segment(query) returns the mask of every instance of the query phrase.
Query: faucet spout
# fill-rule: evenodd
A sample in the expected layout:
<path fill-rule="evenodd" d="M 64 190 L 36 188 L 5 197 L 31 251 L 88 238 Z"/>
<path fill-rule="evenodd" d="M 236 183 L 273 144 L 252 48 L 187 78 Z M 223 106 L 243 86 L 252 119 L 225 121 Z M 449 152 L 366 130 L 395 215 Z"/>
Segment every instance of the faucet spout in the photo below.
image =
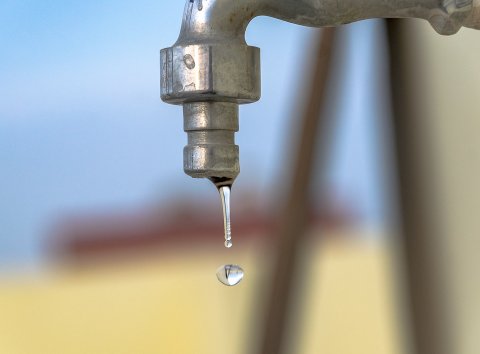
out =
<path fill-rule="evenodd" d="M 217 180 L 226 179 L 233 181 L 240 172 L 239 151 L 234 139 L 238 126 L 238 105 L 257 101 L 260 97 L 260 49 L 245 43 L 245 31 L 250 21 L 256 16 L 269 16 L 293 23 L 313 27 L 335 26 L 369 18 L 417 18 L 428 20 L 437 32 L 447 35 L 456 33 L 462 26 L 480 28 L 480 0 L 271 0 L 186 0 L 180 36 L 174 45 L 161 51 L 161 99 L 168 103 L 184 105 L 184 129 L 188 135 L 188 144 L 184 150 L 184 170 L 189 176 Z"/>
<path fill-rule="evenodd" d="M 436 16 L 440 16 L 450 23 L 448 27 L 434 27 L 440 34 L 452 34 L 465 25 L 466 19 L 471 13 L 473 2 L 478 12 L 479 0 L 408 0 L 404 1 L 390 0 L 258 0 L 243 0 L 239 1 L 223 0 L 188 0 L 186 4 L 179 38 L 177 43 L 193 42 L 197 43 L 206 40 L 223 40 L 228 37 L 232 39 L 243 39 L 248 24 L 255 16 L 269 16 L 293 23 L 311 27 L 335 26 L 370 18 L 418 18 L 429 20 Z"/>

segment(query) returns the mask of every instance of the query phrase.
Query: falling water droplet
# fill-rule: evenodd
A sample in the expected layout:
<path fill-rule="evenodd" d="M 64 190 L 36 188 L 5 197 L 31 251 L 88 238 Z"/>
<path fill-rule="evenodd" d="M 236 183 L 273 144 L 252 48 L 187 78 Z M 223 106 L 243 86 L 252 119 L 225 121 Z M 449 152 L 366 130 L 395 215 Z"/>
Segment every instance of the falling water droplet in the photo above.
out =
<path fill-rule="evenodd" d="M 228 264 L 230 265 L 224 265 L 218 268 L 216 274 L 219 281 L 225 285 L 230 286 L 234 286 L 238 284 L 242 280 L 244 276 L 244 271 L 240 266 L 236 265 Z"/>

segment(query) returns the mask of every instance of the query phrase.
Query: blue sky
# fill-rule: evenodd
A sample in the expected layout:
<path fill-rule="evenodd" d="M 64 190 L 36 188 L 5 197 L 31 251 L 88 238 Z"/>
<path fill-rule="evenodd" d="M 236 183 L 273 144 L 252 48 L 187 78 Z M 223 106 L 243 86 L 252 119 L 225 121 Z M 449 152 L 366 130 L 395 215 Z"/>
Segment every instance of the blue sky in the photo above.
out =
<path fill-rule="evenodd" d="M 209 196 L 214 192 L 209 184 L 189 179 L 182 172 L 182 150 L 186 141 L 180 108 L 162 103 L 159 99 L 159 50 L 174 43 L 178 35 L 184 1 L 97 1 L 67 2 L 56 0 L 38 2 L 4 0 L 0 4 L 0 164 L 0 264 L 38 263 L 41 259 L 41 241 L 54 216 L 67 212 L 130 208 L 153 201 L 167 201 L 175 195 Z M 368 21 L 350 26 L 346 32 L 345 72 L 340 81 L 344 88 L 336 116 L 335 144 L 327 179 L 328 187 L 352 200 L 370 223 L 381 221 L 383 208 L 379 194 L 382 184 L 376 165 L 382 157 L 378 155 L 378 120 L 384 113 L 378 103 L 378 89 L 372 84 L 382 73 L 376 48 L 382 42 L 381 27 L 377 22 Z M 240 132 L 236 137 L 241 149 L 242 172 L 237 182 L 240 188 L 256 182 L 260 191 L 281 170 L 285 149 L 284 141 L 295 125 L 291 116 L 295 103 L 291 88 L 300 88 L 312 33 L 310 29 L 267 18 L 253 20 L 247 32 L 247 42 L 262 49 L 262 101 L 241 108 Z"/>

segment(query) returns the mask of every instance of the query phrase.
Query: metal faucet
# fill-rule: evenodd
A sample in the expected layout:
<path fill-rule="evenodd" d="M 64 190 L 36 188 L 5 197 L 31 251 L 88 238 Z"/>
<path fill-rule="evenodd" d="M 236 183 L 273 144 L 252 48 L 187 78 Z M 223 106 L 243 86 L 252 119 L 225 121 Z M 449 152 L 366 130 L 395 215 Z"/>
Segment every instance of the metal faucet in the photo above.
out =
<path fill-rule="evenodd" d="M 257 101 L 260 97 L 260 49 L 246 44 L 245 31 L 250 21 L 256 16 L 269 16 L 296 24 L 314 27 L 335 26 L 369 18 L 420 18 L 428 21 L 438 33 L 445 35 L 455 34 L 462 26 L 480 29 L 480 0 L 271 0 L 186 0 L 180 36 L 172 47 L 161 50 L 161 99 L 168 103 L 183 105 L 184 129 L 189 137 L 183 153 L 185 173 L 196 178 L 208 178 L 218 185 L 224 183 L 231 184 L 240 172 L 239 157 L 239 148 L 235 143 L 235 134 L 239 129 L 239 105 Z"/>

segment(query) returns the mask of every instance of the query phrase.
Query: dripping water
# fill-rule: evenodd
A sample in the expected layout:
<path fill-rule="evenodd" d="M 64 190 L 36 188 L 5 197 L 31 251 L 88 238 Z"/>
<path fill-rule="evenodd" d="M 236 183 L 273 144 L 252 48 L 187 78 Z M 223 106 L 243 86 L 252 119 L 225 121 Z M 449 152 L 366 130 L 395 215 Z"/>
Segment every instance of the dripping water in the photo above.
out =
<path fill-rule="evenodd" d="M 224 186 L 219 188 L 222 204 L 224 224 L 225 247 L 229 248 L 232 247 L 231 227 L 230 212 L 230 200 L 231 188 L 228 186 Z"/>
<path fill-rule="evenodd" d="M 211 178 L 211 180 L 215 185 L 219 192 L 221 200 L 223 212 L 225 247 L 230 249 L 232 246 L 231 224 L 230 211 L 230 207 L 231 189 L 233 181 L 232 179 L 224 178 Z M 240 266 L 232 264 L 227 264 L 218 268 L 216 274 L 219 281 L 223 284 L 229 286 L 235 286 L 244 278 L 244 271 Z"/>
<path fill-rule="evenodd" d="M 231 189 L 233 181 L 232 179 L 224 178 L 211 178 L 211 180 L 215 185 L 219 191 L 222 204 L 223 215 L 224 227 L 224 235 L 225 241 L 224 243 L 226 248 L 231 248 L 233 244 L 232 242 L 231 227 L 231 218 L 230 205 Z"/>

